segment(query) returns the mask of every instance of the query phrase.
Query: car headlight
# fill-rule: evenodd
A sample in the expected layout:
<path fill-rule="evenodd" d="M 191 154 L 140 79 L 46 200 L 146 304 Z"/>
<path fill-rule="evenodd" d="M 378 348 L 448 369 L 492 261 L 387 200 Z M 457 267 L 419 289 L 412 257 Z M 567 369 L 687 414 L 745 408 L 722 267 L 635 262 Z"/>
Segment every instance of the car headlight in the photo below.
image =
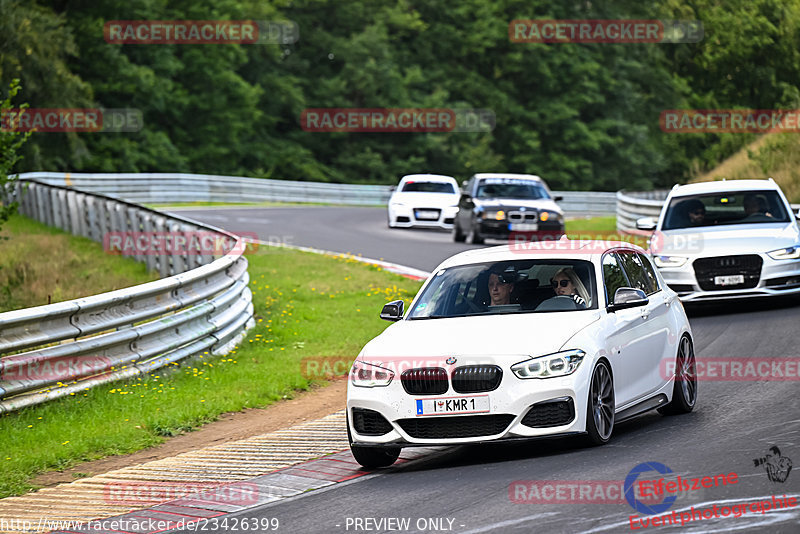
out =
<path fill-rule="evenodd" d="M 579 349 L 573 349 L 552 354 L 533 358 L 512 365 L 511 369 L 517 377 L 522 379 L 541 378 L 548 378 L 568 375 L 574 372 L 578 367 L 585 356 L 585 352 Z"/>
<path fill-rule="evenodd" d="M 542 222 L 552 221 L 561 222 L 563 221 L 563 217 L 560 213 L 550 211 L 542 210 L 539 214 L 539 220 Z"/>
<path fill-rule="evenodd" d="M 350 372 L 350 379 L 353 385 L 359 387 L 384 387 L 390 384 L 394 376 L 392 371 L 376 365 L 356 360 L 353 365 Z"/>
<path fill-rule="evenodd" d="M 658 268 L 674 268 L 683 266 L 688 260 L 688 257 L 678 256 L 672 256 L 660 255 L 654 257 L 654 262 Z"/>
<path fill-rule="evenodd" d="M 772 259 L 779 260 L 793 260 L 800 259 L 800 245 L 792 247 L 786 248 L 773 251 L 767 253 Z"/>
<path fill-rule="evenodd" d="M 494 215 L 494 219 L 497 220 L 504 220 L 505 218 L 505 212 L 502 210 L 498 210 Z"/>

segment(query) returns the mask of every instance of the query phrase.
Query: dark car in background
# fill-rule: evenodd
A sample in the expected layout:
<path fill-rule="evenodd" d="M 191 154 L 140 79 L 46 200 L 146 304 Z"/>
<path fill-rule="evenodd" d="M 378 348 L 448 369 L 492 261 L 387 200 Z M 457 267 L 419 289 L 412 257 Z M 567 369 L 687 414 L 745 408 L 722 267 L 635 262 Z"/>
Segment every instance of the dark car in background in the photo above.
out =
<path fill-rule="evenodd" d="M 474 244 L 482 244 L 486 238 L 507 240 L 517 235 L 524 236 L 526 240 L 549 239 L 558 239 L 564 232 L 564 219 L 563 212 L 556 203 L 562 197 L 554 197 L 545 183 L 539 176 L 526 174 L 508 174 L 483 173 L 473 175 L 470 179 L 464 182 L 454 223 L 453 237 L 456 242 L 468 241 Z"/>

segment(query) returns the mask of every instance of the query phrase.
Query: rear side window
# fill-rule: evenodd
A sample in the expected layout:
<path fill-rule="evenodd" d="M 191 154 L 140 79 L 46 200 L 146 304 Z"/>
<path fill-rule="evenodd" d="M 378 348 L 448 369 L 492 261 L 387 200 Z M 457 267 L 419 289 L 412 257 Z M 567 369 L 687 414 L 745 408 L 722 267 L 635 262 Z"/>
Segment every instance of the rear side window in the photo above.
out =
<path fill-rule="evenodd" d="M 607 302 L 612 303 L 616 290 L 622 287 L 629 287 L 629 283 L 617 257 L 614 253 L 607 253 L 603 258 L 603 275 L 606 292 Z"/>
<path fill-rule="evenodd" d="M 642 265 L 644 269 L 645 275 L 647 279 L 652 290 L 650 291 L 645 291 L 648 295 L 652 293 L 658 292 L 660 289 L 653 265 L 648 258 L 644 255 L 640 253 L 636 253 L 636 258 Z"/>
<path fill-rule="evenodd" d="M 650 264 L 646 258 L 640 257 L 641 255 L 633 251 L 619 251 L 616 253 L 626 273 L 632 287 L 641 290 L 647 295 L 653 294 L 658 291 L 658 287 L 654 273 L 648 271 L 644 263 Z"/>
<path fill-rule="evenodd" d="M 439 193 L 455 194 L 456 191 L 452 184 L 439 182 L 424 182 L 412 181 L 410 182 L 406 182 L 403 187 L 402 192 L 416 192 Z"/>

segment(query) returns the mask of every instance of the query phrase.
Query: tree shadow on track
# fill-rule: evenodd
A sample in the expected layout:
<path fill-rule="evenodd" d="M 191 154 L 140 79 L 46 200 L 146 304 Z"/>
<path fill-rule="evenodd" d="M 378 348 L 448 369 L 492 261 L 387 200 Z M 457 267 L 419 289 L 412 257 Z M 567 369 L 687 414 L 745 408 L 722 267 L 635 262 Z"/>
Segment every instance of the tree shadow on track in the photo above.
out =
<path fill-rule="evenodd" d="M 569 462 L 582 461 L 589 454 L 594 461 L 601 462 L 607 460 L 611 462 L 619 453 L 618 445 L 631 446 L 630 442 L 625 438 L 636 438 L 638 433 L 652 433 L 673 424 L 673 417 L 665 417 L 653 411 L 626 421 L 615 426 L 611 441 L 606 446 L 589 446 L 584 435 L 579 434 L 562 437 L 548 437 L 508 442 L 491 442 L 476 444 L 453 446 L 429 457 L 415 461 L 410 465 L 399 466 L 391 471 L 399 472 L 423 471 L 468 466 L 476 466 L 562 456 Z"/>
<path fill-rule="evenodd" d="M 763 297 L 751 298 L 747 298 L 739 300 L 728 300 L 716 302 L 690 302 L 684 303 L 684 307 L 689 318 L 737 314 L 748 314 L 800 307 L 800 296 L 792 296 Z"/>

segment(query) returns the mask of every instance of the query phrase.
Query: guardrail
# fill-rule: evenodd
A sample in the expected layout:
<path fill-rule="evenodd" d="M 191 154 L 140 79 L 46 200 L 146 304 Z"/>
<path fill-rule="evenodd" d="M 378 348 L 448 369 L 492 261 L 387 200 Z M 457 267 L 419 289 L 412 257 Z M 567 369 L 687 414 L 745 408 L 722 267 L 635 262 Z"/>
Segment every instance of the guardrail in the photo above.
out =
<path fill-rule="evenodd" d="M 621 233 L 642 233 L 636 229 L 636 220 L 643 217 L 651 217 L 658 219 L 663 207 L 665 201 L 669 193 L 669 190 L 655 190 L 647 192 L 628 192 L 620 191 L 616 193 L 616 201 L 617 231 Z"/>
<path fill-rule="evenodd" d="M 644 232 L 636 229 L 636 219 L 644 217 L 653 217 L 656 221 L 659 217 L 670 190 L 655 190 L 647 192 L 630 192 L 620 191 L 616 193 L 616 203 L 617 231 L 622 233 L 639 234 L 648 234 L 652 232 Z M 792 204 L 791 208 L 796 214 L 800 209 L 800 204 Z"/>
<path fill-rule="evenodd" d="M 386 205 L 392 192 L 391 186 L 377 185 L 341 184 L 279 180 L 239 177 L 174 173 L 106 174 L 36 172 L 23 174 L 20 178 L 35 179 L 44 183 L 99 193 L 139 203 L 200 202 L 238 202 L 245 203 L 271 201 L 363 205 Z M 616 208 L 616 195 L 612 192 L 553 191 L 554 195 L 562 196 L 564 200 L 559 203 L 567 216 L 592 215 L 614 215 Z"/>
<path fill-rule="evenodd" d="M 177 250 L 168 255 L 128 254 L 168 278 L 111 292 L 44 306 L 0 313 L 0 414 L 78 392 L 90 387 L 142 374 L 200 353 L 226 354 L 253 324 L 252 294 L 248 286 L 247 260 L 242 256 L 244 244 L 240 238 L 223 230 L 173 215 L 168 215 L 125 201 L 22 178 L 14 191 L 22 214 L 78 235 L 101 241 L 107 232 L 213 232 L 224 246 L 219 254 L 192 255 L 186 244 L 175 243 Z"/>

